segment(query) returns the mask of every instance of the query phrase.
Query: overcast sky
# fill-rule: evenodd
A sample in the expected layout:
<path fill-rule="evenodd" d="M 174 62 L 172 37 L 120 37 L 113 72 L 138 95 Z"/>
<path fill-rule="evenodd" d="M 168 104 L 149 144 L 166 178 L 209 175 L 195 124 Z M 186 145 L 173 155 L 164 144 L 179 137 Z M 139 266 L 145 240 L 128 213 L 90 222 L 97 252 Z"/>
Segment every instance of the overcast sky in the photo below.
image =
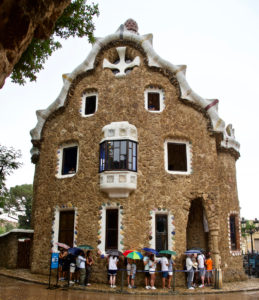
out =
<path fill-rule="evenodd" d="M 119 26 L 129 18 L 137 20 L 140 34 L 153 33 L 153 45 L 156 52 L 163 58 L 176 65 L 181 64 L 187 64 L 186 78 L 189 84 L 196 93 L 205 98 L 219 99 L 219 115 L 227 124 L 231 123 L 235 129 L 235 135 L 241 146 L 240 152 L 241 156 L 237 162 L 237 176 L 241 215 L 247 218 L 259 217 L 258 175 L 259 165 L 259 135 L 258 131 L 259 91 L 259 1 L 255 0 L 137 0 L 125 1 L 120 0 L 99 0 L 100 17 L 95 20 L 96 27 L 95 36 L 102 37 L 115 32 Z M 85 39 L 71 39 L 63 43 L 63 48 L 55 52 L 45 65 L 45 69 L 40 73 L 36 83 L 29 83 L 24 86 L 15 85 L 8 79 L 0 92 L 0 144 L 21 149 L 23 166 L 8 178 L 8 187 L 33 182 L 34 166 L 30 161 L 30 153 L 31 145 L 29 132 L 37 123 L 35 111 L 39 109 L 45 109 L 56 99 L 63 85 L 62 74 L 72 72 L 88 55 L 91 47 Z"/>

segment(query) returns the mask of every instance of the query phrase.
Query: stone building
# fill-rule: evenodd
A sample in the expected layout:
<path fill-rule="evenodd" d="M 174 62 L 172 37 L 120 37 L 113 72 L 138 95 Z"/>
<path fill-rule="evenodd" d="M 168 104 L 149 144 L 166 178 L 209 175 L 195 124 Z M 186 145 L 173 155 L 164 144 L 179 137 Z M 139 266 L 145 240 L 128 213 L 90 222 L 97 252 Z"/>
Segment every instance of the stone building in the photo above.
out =
<path fill-rule="evenodd" d="M 198 246 L 212 252 L 215 266 L 223 268 L 225 281 L 242 278 L 242 260 L 240 248 L 240 225 L 235 163 L 239 156 L 239 143 L 235 140 L 234 131 L 231 125 L 226 126 L 218 114 L 218 99 L 203 99 L 191 89 L 185 78 L 186 66 L 173 65 L 159 56 L 152 47 L 152 34 L 140 35 L 135 21 L 129 20 L 114 33 L 104 38 L 98 38 L 86 60 L 71 73 L 63 75 L 64 85 L 58 97 L 47 109 L 37 111 L 38 123 L 31 133 L 33 146 L 32 151 L 32 161 L 35 165 L 33 218 L 34 222 L 34 240 L 32 264 L 32 272 L 48 272 L 49 250 L 57 251 L 57 241 L 73 245 L 88 244 L 103 251 L 115 248 L 121 250 L 142 248 L 171 249 L 177 251 L 176 267 L 182 269 L 183 252 L 187 249 Z"/>

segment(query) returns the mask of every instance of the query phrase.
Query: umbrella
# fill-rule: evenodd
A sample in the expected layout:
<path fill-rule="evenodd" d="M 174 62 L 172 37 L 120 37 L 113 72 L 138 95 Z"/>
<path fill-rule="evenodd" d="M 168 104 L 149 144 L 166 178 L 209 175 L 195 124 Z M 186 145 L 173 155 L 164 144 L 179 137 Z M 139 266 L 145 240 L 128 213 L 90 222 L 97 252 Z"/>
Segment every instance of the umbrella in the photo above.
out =
<path fill-rule="evenodd" d="M 67 245 L 68 244 L 58 242 L 56 243 L 57 245 L 58 246 L 65 249 L 69 249 L 71 247 Z"/>
<path fill-rule="evenodd" d="M 126 250 L 123 254 L 126 258 L 128 254 L 136 250 Z"/>
<path fill-rule="evenodd" d="M 118 251 L 120 250 L 113 249 L 115 250 L 107 250 L 107 254 L 113 256 L 119 256 L 123 255 L 122 252 Z"/>
<path fill-rule="evenodd" d="M 68 253 L 75 256 L 79 255 L 79 253 L 83 250 L 77 247 L 73 247 L 68 249 Z"/>
<path fill-rule="evenodd" d="M 149 248 L 145 248 L 141 249 L 143 250 L 150 253 L 157 255 L 159 255 L 159 254 L 155 249 Z"/>
<path fill-rule="evenodd" d="M 85 245 L 79 245 L 78 248 L 88 250 L 93 250 L 94 248 L 92 246 L 84 244 Z"/>
<path fill-rule="evenodd" d="M 195 254 L 195 253 L 199 254 L 202 252 L 198 250 L 188 250 L 183 253 L 185 254 Z"/>
<path fill-rule="evenodd" d="M 161 254 L 167 254 L 172 255 L 176 255 L 178 254 L 174 251 L 168 250 L 162 250 L 158 253 Z"/>
<path fill-rule="evenodd" d="M 143 256 L 140 252 L 136 251 L 131 251 L 133 252 L 128 253 L 127 257 L 126 255 L 127 258 L 136 259 L 142 259 L 143 257 Z"/>

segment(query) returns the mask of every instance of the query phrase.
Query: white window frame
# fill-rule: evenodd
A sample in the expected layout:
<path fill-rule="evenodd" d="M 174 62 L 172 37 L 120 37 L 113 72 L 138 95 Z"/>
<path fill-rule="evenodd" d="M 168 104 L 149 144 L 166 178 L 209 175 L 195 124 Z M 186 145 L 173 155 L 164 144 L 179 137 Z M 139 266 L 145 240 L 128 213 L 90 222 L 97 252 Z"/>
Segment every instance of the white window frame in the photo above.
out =
<path fill-rule="evenodd" d="M 54 220 L 52 226 L 52 233 L 53 231 L 52 238 L 52 251 L 54 252 L 58 252 L 58 247 L 57 242 L 59 242 L 58 237 L 59 239 L 59 226 L 60 216 L 60 212 L 65 211 L 74 211 L 74 228 L 73 243 L 73 247 L 76 246 L 76 240 L 75 233 L 76 227 L 77 209 L 75 208 L 66 207 L 64 208 L 56 207 L 55 211 L 54 212 Z"/>
<path fill-rule="evenodd" d="M 192 173 L 191 158 L 191 143 L 187 141 L 181 140 L 167 139 L 164 143 L 164 164 L 166 172 L 167 172 L 170 174 L 184 175 L 188 175 Z M 176 171 L 168 170 L 168 146 L 167 148 L 168 143 L 172 143 L 185 144 L 186 146 L 186 151 L 187 167 L 187 171 Z"/>
<path fill-rule="evenodd" d="M 98 108 L 98 93 L 96 92 L 87 92 L 83 94 L 82 98 L 82 102 L 81 113 L 83 117 L 90 117 L 92 116 L 97 112 Z M 95 112 L 92 114 L 87 114 L 86 116 L 85 111 L 86 99 L 87 97 L 91 97 L 92 96 L 96 96 L 96 105 Z"/>
<path fill-rule="evenodd" d="M 162 89 L 156 88 L 147 88 L 144 93 L 144 104 L 145 108 L 148 112 L 155 113 L 161 113 L 164 109 L 165 108 L 164 101 L 164 93 Z M 149 110 L 148 107 L 148 93 L 158 93 L 159 95 L 159 102 L 160 110 Z"/>
<path fill-rule="evenodd" d="M 66 144 L 61 146 L 58 150 L 58 157 L 57 172 L 56 177 L 59 178 L 67 178 L 72 177 L 76 175 L 78 171 L 79 157 L 79 145 L 76 143 L 72 143 L 70 144 Z M 72 147 L 77 147 L 77 157 L 76 168 L 75 173 L 70 174 L 66 174 L 62 175 L 63 156 L 63 150 L 66 148 L 70 148 Z"/>

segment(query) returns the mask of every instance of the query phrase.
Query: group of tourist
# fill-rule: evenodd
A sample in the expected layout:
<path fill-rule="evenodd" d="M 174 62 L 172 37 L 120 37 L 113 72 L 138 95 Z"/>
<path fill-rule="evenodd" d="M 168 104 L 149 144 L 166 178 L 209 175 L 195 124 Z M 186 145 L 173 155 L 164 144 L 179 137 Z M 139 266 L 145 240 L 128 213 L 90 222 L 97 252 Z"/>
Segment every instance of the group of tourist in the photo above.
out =
<path fill-rule="evenodd" d="M 89 286 L 92 266 L 94 262 L 92 255 L 92 251 L 89 250 L 85 253 L 82 249 L 77 256 L 69 254 L 67 250 L 61 249 L 59 257 L 59 280 L 69 280 L 70 284 L 78 283 L 83 286 Z M 170 289 L 172 280 L 174 262 L 171 255 L 165 254 L 161 257 L 156 257 L 153 253 L 145 252 L 143 259 L 143 271 L 145 274 L 145 288 L 147 289 L 156 290 L 155 286 L 157 270 L 157 264 L 161 264 L 162 289 L 166 288 Z M 211 286 L 212 270 L 212 260 L 208 252 L 206 259 L 203 253 L 195 254 L 187 254 L 186 262 L 187 286 L 188 289 L 194 289 L 197 285 L 201 288 L 206 284 Z M 118 269 L 119 256 L 105 253 L 103 255 L 99 250 L 98 253 L 101 258 L 107 258 L 107 268 L 110 287 L 115 289 L 116 285 L 116 277 Z M 135 282 L 137 270 L 136 261 L 132 259 L 124 257 L 124 262 L 127 273 L 127 280 L 128 288 L 136 288 Z"/>
<path fill-rule="evenodd" d="M 205 284 L 205 280 L 206 278 L 206 283 L 209 287 L 210 286 L 212 282 L 212 260 L 209 252 L 206 257 L 206 259 L 204 254 L 202 253 L 198 253 L 200 254 L 193 253 L 195 254 L 187 254 L 186 262 L 187 278 L 187 285 L 188 289 L 195 289 L 195 287 L 203 288 Z"/>
<path fill-rule="evenodd" d="M 91 274 L 92 266 L 94 262 L 92 255 L 92 251 L 88 250 L 86 253 L 82 250 L 79 252 L 77 256 L 67 253 L 69 252 L 65 249 L 61 249 L 59 256 L 59 280 L 69 280 L 70 285 L 71 284 L 78 283 L 83 286 L 87 286 L 91 285 L 89 282 Z"/>

